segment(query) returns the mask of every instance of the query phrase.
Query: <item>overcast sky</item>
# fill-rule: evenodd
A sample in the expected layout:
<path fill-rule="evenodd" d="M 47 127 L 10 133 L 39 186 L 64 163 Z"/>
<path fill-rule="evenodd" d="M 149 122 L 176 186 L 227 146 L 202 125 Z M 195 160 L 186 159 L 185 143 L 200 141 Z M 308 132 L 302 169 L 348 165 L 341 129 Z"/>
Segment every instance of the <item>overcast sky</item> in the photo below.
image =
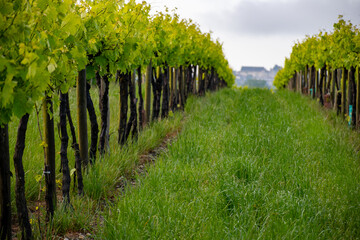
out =
<path fill-rule="evenodd" d="M 333 23 L 337 22 L 339 14 L 344 15 L 344 20 L 349 20 L 356 25 L 360 25 L 360 0 L 146 0 L 151 4 L 153 11 L 162 11 L 165 5 L 171 9 L 176 7 L 178 12 L 182 18 L 190 18 L 199 24 L 203 32 L 212 31 L 215 38 L 219 38 L 223 44 L 226 57 L 229 61 L 231 66 L 234 70 L 238 70 L 243 66 L 263 66 L 270 70 L 275 64 L 283 66 L 285 57 L 290 55 L 291 49 L 295 41 L 303 39 L 306 34 L 310 35 L 318 33 L 320 29 L 325 29 L 331 32 Z"/>

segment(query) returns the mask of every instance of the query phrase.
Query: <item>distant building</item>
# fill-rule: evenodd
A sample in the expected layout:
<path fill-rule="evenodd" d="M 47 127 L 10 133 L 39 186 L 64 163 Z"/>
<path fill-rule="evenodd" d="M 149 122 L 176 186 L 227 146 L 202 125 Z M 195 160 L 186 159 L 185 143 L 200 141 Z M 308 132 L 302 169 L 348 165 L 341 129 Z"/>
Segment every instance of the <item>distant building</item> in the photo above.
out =
<path fill-rule="evenodd" d="M 240 71 L 243 72 L 256 73 L 260 72 L 267 71 L 264 67 L 255 67 L 247 66 L 243 66 Z"/>
<path fill-rule="evenodd" d="M 264 67 L 248 66 L 243 66 L 240 71 L 234 71 L 234 75 L 236 76 L 236 83 L 239 87 L 240 86 L 244 85 L 246 81 L 251 80 L 264 80 L 266 81 L 269 88 L 273 87 L 273 82 L 274 78 L 277 73 L 281 68 L 280 66 L 276 65 L 273 68 L 268 71 Z"/>

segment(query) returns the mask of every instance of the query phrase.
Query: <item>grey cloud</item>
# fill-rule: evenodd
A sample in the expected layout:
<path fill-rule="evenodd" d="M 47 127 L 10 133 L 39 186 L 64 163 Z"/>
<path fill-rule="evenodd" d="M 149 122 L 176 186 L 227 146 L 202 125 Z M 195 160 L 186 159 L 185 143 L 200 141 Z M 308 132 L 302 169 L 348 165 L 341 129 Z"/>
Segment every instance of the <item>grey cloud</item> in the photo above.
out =
<path fill-rule="evenodd" d="M 226 12 L 210 13 L 203 16 L 217 29 L 221 28 L 228 31 L 246 34 L 257 35 L 290 34 L 313 34 L 322 29 L 331 30 L 333 24 L 337 19 L 339 14 L 344 15 L 344 19 L 349 20 L 356 25 L 360 24 L 360 0 L 284 0 L 272 1 L 247 0 L 239 2 L 232 10 L 227 10 Z"/>

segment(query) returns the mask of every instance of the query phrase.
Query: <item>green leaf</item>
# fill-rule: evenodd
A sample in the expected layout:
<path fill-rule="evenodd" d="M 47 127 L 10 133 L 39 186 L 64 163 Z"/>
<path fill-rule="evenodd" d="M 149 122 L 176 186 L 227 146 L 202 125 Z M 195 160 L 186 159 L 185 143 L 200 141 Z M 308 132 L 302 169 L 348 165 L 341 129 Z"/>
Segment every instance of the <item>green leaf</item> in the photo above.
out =
<path fill-rule="evenodd" d="M 53 109 L 58 109 L 60 105 L 60 101 L 59 94 L 54 94 L 52 95 L 53 105 Z"/>
<path fill-rule="evenodd" d="M 7 108 L 0 108 L 0 125 L 9 123 L 11 119 L 12 113 L 11 109 Z"/>
<path fill-rule="evenodd" d="M 16 117 L 21 118 L 26 112 L 30 112 L 30 111 L 32 108 L 32 103 L 28 101 L 27 96 L 22 90 L 21 90 L 14 94 L 14 98 L 15 100 L 13 106 L 13 112 Z"/>
<path fill-rule="evenodd" d="M 56 68 L 54 64 L 50 64 L 49 63 L 48 68 L 49 73 L 50 73 L 54 72 Z"/>
<path fill-rule="evenodd" d="M 95 57 L 95 62 L 103 68 L 105 69 L 107 67 L 108 61 L 104 56 L 97 56 L 99 57 Z"/>
<path fill-rule="evenodd" d="M 1 93 L 1 103 L 2 107 L 6 107 L 7 105 L 13 101 L 14 97 L 13 95 L 14 89 L 17 84 L 17 82 L 13 81 L 12 82 L 13 76 L 12 74 L 8 74 L 6 77 L 5 81 L 4 86 Z"/>
<path fill-rule="evenodd" d="M 7 62 L 7 60 L 2 56 L 0 56 L 0 72 L 1 72 L 5 69 Z"/>
<path fill-rule="evenodd" d="M 53 36 L 48 36 L 47 43 L 48 46 L 50 51 L 52 51 L 54 49 L 55 45 L 55 41 Z"/>
<path fill-rule="evenodd" d="M 27 77 L 28 79 L 30 78 L 34 78 L 36 75 L 37 69 L 37 65 L 38 64 L 34 63 L 30 65 L 28 69 Z"/>
<path fill-rule="evenodd" d="M 55 71 L 57 66 L 57 65 L 54 60 L 55 59 L 51 59 L 49 65 L 47 66 L 49 73 L 51 73 Z"/>
<path fill-rule="evenodd" d="M 17 11 L 22 7 L 22 0 L 15 0 L 14 3 L 13 8 L 16 12 Z"/>
<path fill-rule="evenodd" d="M 81 23 L 81 17 L 78 15 L 74 13 L 71 13 L 67 14 L 63 21 L 61 25 L 62 30 L 69 34 L 70 35 L 75 35 L 77 31 L 79 26 Z"/>
<path fill-rule="evenodd" d="M 44 11 L 48 5 L 49 1 L 50 0 L 38 0 L 37 3 L 37 5 L 41 11 Z"/>
<path fill-rule="evenodd" d="M 0 8 L 0 12 L 2 15 L 6 15 L 5 16 L 10 14 L 13 10 L 13 4 L 11 2 L 3 1 L 1 2 L 2 6 Z"/>
<path fill-rule="evenodd" d="M 87 80 L 89 80 L 95 78 L 96 74 L 94 66 L 90 65 L 86 67 L 86 76 Z"/>
<path fill-rule="evenodd" d="M 84 69 L 87 63 L 87 59 L 85 50 L 83 48 L 76 46 L 70 52 L 74 60 L 77 62 L 78 66 L 78 70 L 80 70 Z"/>
<path fill-rule="evenodd" d="M 67 93 L 69 90 L 70 86 L 67 84 L 61 84 L 60 87 L 60 91 L 63 93 Z"/>

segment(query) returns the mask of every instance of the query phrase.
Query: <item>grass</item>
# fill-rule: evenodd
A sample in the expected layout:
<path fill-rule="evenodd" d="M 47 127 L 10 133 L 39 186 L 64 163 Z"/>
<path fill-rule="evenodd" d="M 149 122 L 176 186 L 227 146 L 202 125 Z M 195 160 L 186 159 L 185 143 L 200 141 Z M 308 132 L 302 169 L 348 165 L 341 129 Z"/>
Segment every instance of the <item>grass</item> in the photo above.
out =
<path fill-rule="evenodd" d="M 35 110 L 30 116 L 26 138 L 26 146 L 23 159 L 25 173 L 26 189 L 26 196 L 30 210 L 30 216 L 35 238 L 40 239 L 46 238 L 51 239 L 55 236 L 61 236 L 68 232 L 88 232 L 93 233 L 97 227 L 101 222 L 100 216 L 103 209 L 108 203 L 107 201 L 120 192 L 115 190 L 117 185 L 131 176 L 139 161 L 140 155 L 158 146 L 167 134 L 181 128 L 183 120 L 183 114 L 177 113 L 166 119 L 158 122 L 154 122 L 147 126 L 140 134 L 137 141 L 122 147 L 117 144 L 117 136 L 119 104 L 119 88 L 113 83 L 111 83 L 109 94 L 111 119 L 110 124 L 110 153 L 99 159 L 99 157 L 83 176 L 85 195 L 79 198 L 71 185 L 71 201 L 74 211 L 66 210 L 62 205 L 60 197 L 62 173 L 57 172 L 58 193 L 58 207 L 55 213 L 53 222 L 50 224 L 46 224 L 44 218 L 45 214 L 44 197 L 45 193 L 44 182 L 42 175 L 44 164 L 44 158 Z M 10 144 L 10 155 L 13 155 L 16 139 L 18 120 L 14 120 L 9 126 Z M 77 126 L 75 89 L 70 90 L 70 103 L 74 125 Z M 58 108 L 55 108 L 55 129 L 56 151 L 60 153 L 60 143 L 57 125 L 59 121 Z M 100 126 L 100 117 L 98 105 L 98 91 L 94 87 L 91 91 L 92 97 L 97 114 L 99 126 Z M 15 178 L 12 178 L 11 192 L 12 202 L 12 213 L 16 214 L 15 201 Z M 69 163 L 70 169 L 74 168 L 74 153 L 69 144 L 68 153 Z M 56 166 L 58 172 L 60 167 L 60 154 L 56 154 Z M 42 132 L 42 115 L 40 111 L 39 118 L 40 126 Z M 13 163 L 11 160 L 11 171 L 15 174 Z M 90 122 L 87 127 L 90 131 Z M 40 217 L 40 224 L 37 222 Z M 68 126 L 69 137 L 70 131 Z M 88 135 L 90 140 L 90 132 Z"/>
<path fill-rule="evenodd" d="M 169 146 L 169 151 L 158 159 L 155 165 L 149 167 L 147 176 L 138 176 L 136 187 L 128 187 L 124 195 L 119 196 L 116 204 L 108 210 L 103 230 L 98 239 L 295 239 L 358 239 L 360 235 L 360 189 L 358 139 L 357 132 L 349 130 L 340 118 L 329 112 L 320 109 L 317 103 L 303 96 L 285 91 L 280 91 L 274 94 L 267 90 L 256 89 L 240 90 L 225 89 L 201 99 L 190 98 L 186 107 L 187 120 L 178 139 Z"/>

